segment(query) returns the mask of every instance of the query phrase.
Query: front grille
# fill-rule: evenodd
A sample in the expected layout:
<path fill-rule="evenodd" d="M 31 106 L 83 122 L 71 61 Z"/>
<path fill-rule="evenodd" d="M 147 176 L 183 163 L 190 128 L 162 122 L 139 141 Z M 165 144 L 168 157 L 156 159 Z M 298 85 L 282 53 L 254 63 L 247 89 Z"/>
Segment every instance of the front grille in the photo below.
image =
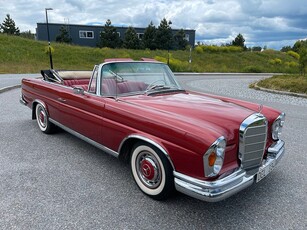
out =
<path fill-rule="evenodd" d="M 251 170 L 260 167 L 265 149 L 266 142 L 267 136 L 267 121 L 265 117 L 261 114 L 257 113 L 250 116 L 243 121 L 240 127 L 240 135 L 239 154 L 239 158 L 241 161 L 241 168 L 247 170 Z"/>

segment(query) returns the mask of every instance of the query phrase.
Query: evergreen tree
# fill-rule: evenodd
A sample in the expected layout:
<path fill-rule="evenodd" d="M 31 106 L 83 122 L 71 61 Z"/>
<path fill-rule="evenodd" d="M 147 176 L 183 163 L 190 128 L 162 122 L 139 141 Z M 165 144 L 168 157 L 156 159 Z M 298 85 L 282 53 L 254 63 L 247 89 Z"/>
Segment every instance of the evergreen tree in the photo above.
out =
<path fill-rule="evenodd" d="M 124 46 L 125 48 L 130 49 L 140 49 L 141 47 L 140 39 L 139 39 L 137 34 L 134 28 L 130 26 L 125 33 Z"/>
<path fill-rule="evenodd" d="M 189 44 L 185 37 L 185 33 L 183 29 L 180 30 L 175 34 L 174 39 L 174 45 L 175 49 L 185 50 L 188 44 Z"/>
<path fill-rule="evenodd" d="M 283 52 L 287 52 L 291 50 L 291 46 L 283 46 L 280 51 Z"/>
<path fill-rule="evenodd" d="M 67 27 L 61 26 L 60 30 L 60 34 L 56 36 L 56 42 L 65 43 L 71 43 L 72 39 L 69 35 L 68 30 L 65 28 Z"/>
<path fill-rule="evenodd" d="M 147 48 L 151 50 L 155 50 L 157 48 L 156 41 L 156 28 L 151 21 L 150 23 L 146 29 L 145 28 L 144 35 L 142 41 L 145 48 Z"/>
<path fill-rule="evenodd" d="M 299 53 L 301 48 L 304 47 L 306 47 L 307 49 L 307 39 L 305 40 L 300 40 L 296 41 L 292 48 L 293 51 Z"/>
<path fill-rule="evenodd" d="M 108 19 L 105 24 L 104 29 L 100 34 L 100 40 L 101 40 L 98 46 L 101 47 L 117 48 L 121 46 L 121 40 L 118 33 L 117 32 L 115 27 L 111 25 L 111 23 L 110 19 Z"/>
<path fill-rule="evenodd" d="M 245 45 L 244 44 L 245 40 L 242 34 L 239 33 L 235 39 L 235 40 L 232 41 L 232 45 L 234 46 L 238 46 L 243 48 L 246 49 Z"/>
<path fill-rule="evenodd" d="M 1 31 L 4 33 L 12 35 L 20 35 L 20 31 L 18 27 L 15 26 L 15 24 L 14 20 L 10 17 L 10 14 L 7 14 L 6 17 L 3 22 L 0 26 Z"/>
<path fill-rule="evenodd" d="M 172 49 L 173 43 L 173 38 L 171 26 L 169 26 L 173 23 L 171 21 L 167 22 L 168 21 L 164 18 L 163 18 L 160 23 L 157 30 L 156 39 L 157 48 L 160 49 L 164 50 L 168 50 Z"/>

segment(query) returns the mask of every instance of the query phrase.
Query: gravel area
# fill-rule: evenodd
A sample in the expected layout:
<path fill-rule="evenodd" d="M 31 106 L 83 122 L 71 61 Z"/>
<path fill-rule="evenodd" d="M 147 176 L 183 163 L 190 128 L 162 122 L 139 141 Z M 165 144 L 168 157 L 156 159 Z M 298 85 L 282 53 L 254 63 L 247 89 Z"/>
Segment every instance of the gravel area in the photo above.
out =
<path fill-rule="evenodd" d="M 284 95 L 265 92 L 248 88 L 247 86 L 252 83 L 260 79 L 258 76 L 257 78 L 239 79 L 226 78 L 222 79 L 198 80 L 192 81 L 187 84 L 188 86 L 198 90 L 203 90 L 215 94 L 222 95 L 250 100 L 254 100 L 255 99 L 268 102 L 272 102 L 285 103 L 294 105 L 307 106 L 307 99 L 293 96 Z"/>

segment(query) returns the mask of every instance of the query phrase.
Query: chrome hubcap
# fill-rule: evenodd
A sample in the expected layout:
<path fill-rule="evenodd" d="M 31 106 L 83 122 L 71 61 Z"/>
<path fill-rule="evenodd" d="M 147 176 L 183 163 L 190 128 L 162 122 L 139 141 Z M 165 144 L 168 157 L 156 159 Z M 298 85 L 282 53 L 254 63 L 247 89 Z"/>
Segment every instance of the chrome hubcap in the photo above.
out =
<path fill-rule="evenodd" d="M 161 171 L 160 166 L 157 160 L 151 153 L 146 151 L 147 152 L 142 152 L 138 155 L 136 163 L 136 167 L 138 175 L 143 184 L 147 187 L 152 189 L 156 188 L 160 185 L 161 181 Z"/>
<path fill-rule="evenodd" d="M 41 105 L 38 109 L 37 114 L 37 120 L 39 124 L 42 128 L 45 128 L 47 124 L 47 117 L 45 112 L 41 107 Z"/>

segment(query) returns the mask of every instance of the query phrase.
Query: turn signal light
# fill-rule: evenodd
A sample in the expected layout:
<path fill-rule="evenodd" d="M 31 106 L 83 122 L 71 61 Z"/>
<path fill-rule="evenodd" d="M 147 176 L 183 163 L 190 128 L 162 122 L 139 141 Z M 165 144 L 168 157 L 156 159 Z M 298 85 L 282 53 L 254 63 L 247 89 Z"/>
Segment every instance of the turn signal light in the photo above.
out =
<path fill-rule="evenodd" d="M 211 168 L 213 166 L 215 162 L 217 157 L 215 152 L 213 152 L 209 155 L 208 159 L 208 163 Z"/>

